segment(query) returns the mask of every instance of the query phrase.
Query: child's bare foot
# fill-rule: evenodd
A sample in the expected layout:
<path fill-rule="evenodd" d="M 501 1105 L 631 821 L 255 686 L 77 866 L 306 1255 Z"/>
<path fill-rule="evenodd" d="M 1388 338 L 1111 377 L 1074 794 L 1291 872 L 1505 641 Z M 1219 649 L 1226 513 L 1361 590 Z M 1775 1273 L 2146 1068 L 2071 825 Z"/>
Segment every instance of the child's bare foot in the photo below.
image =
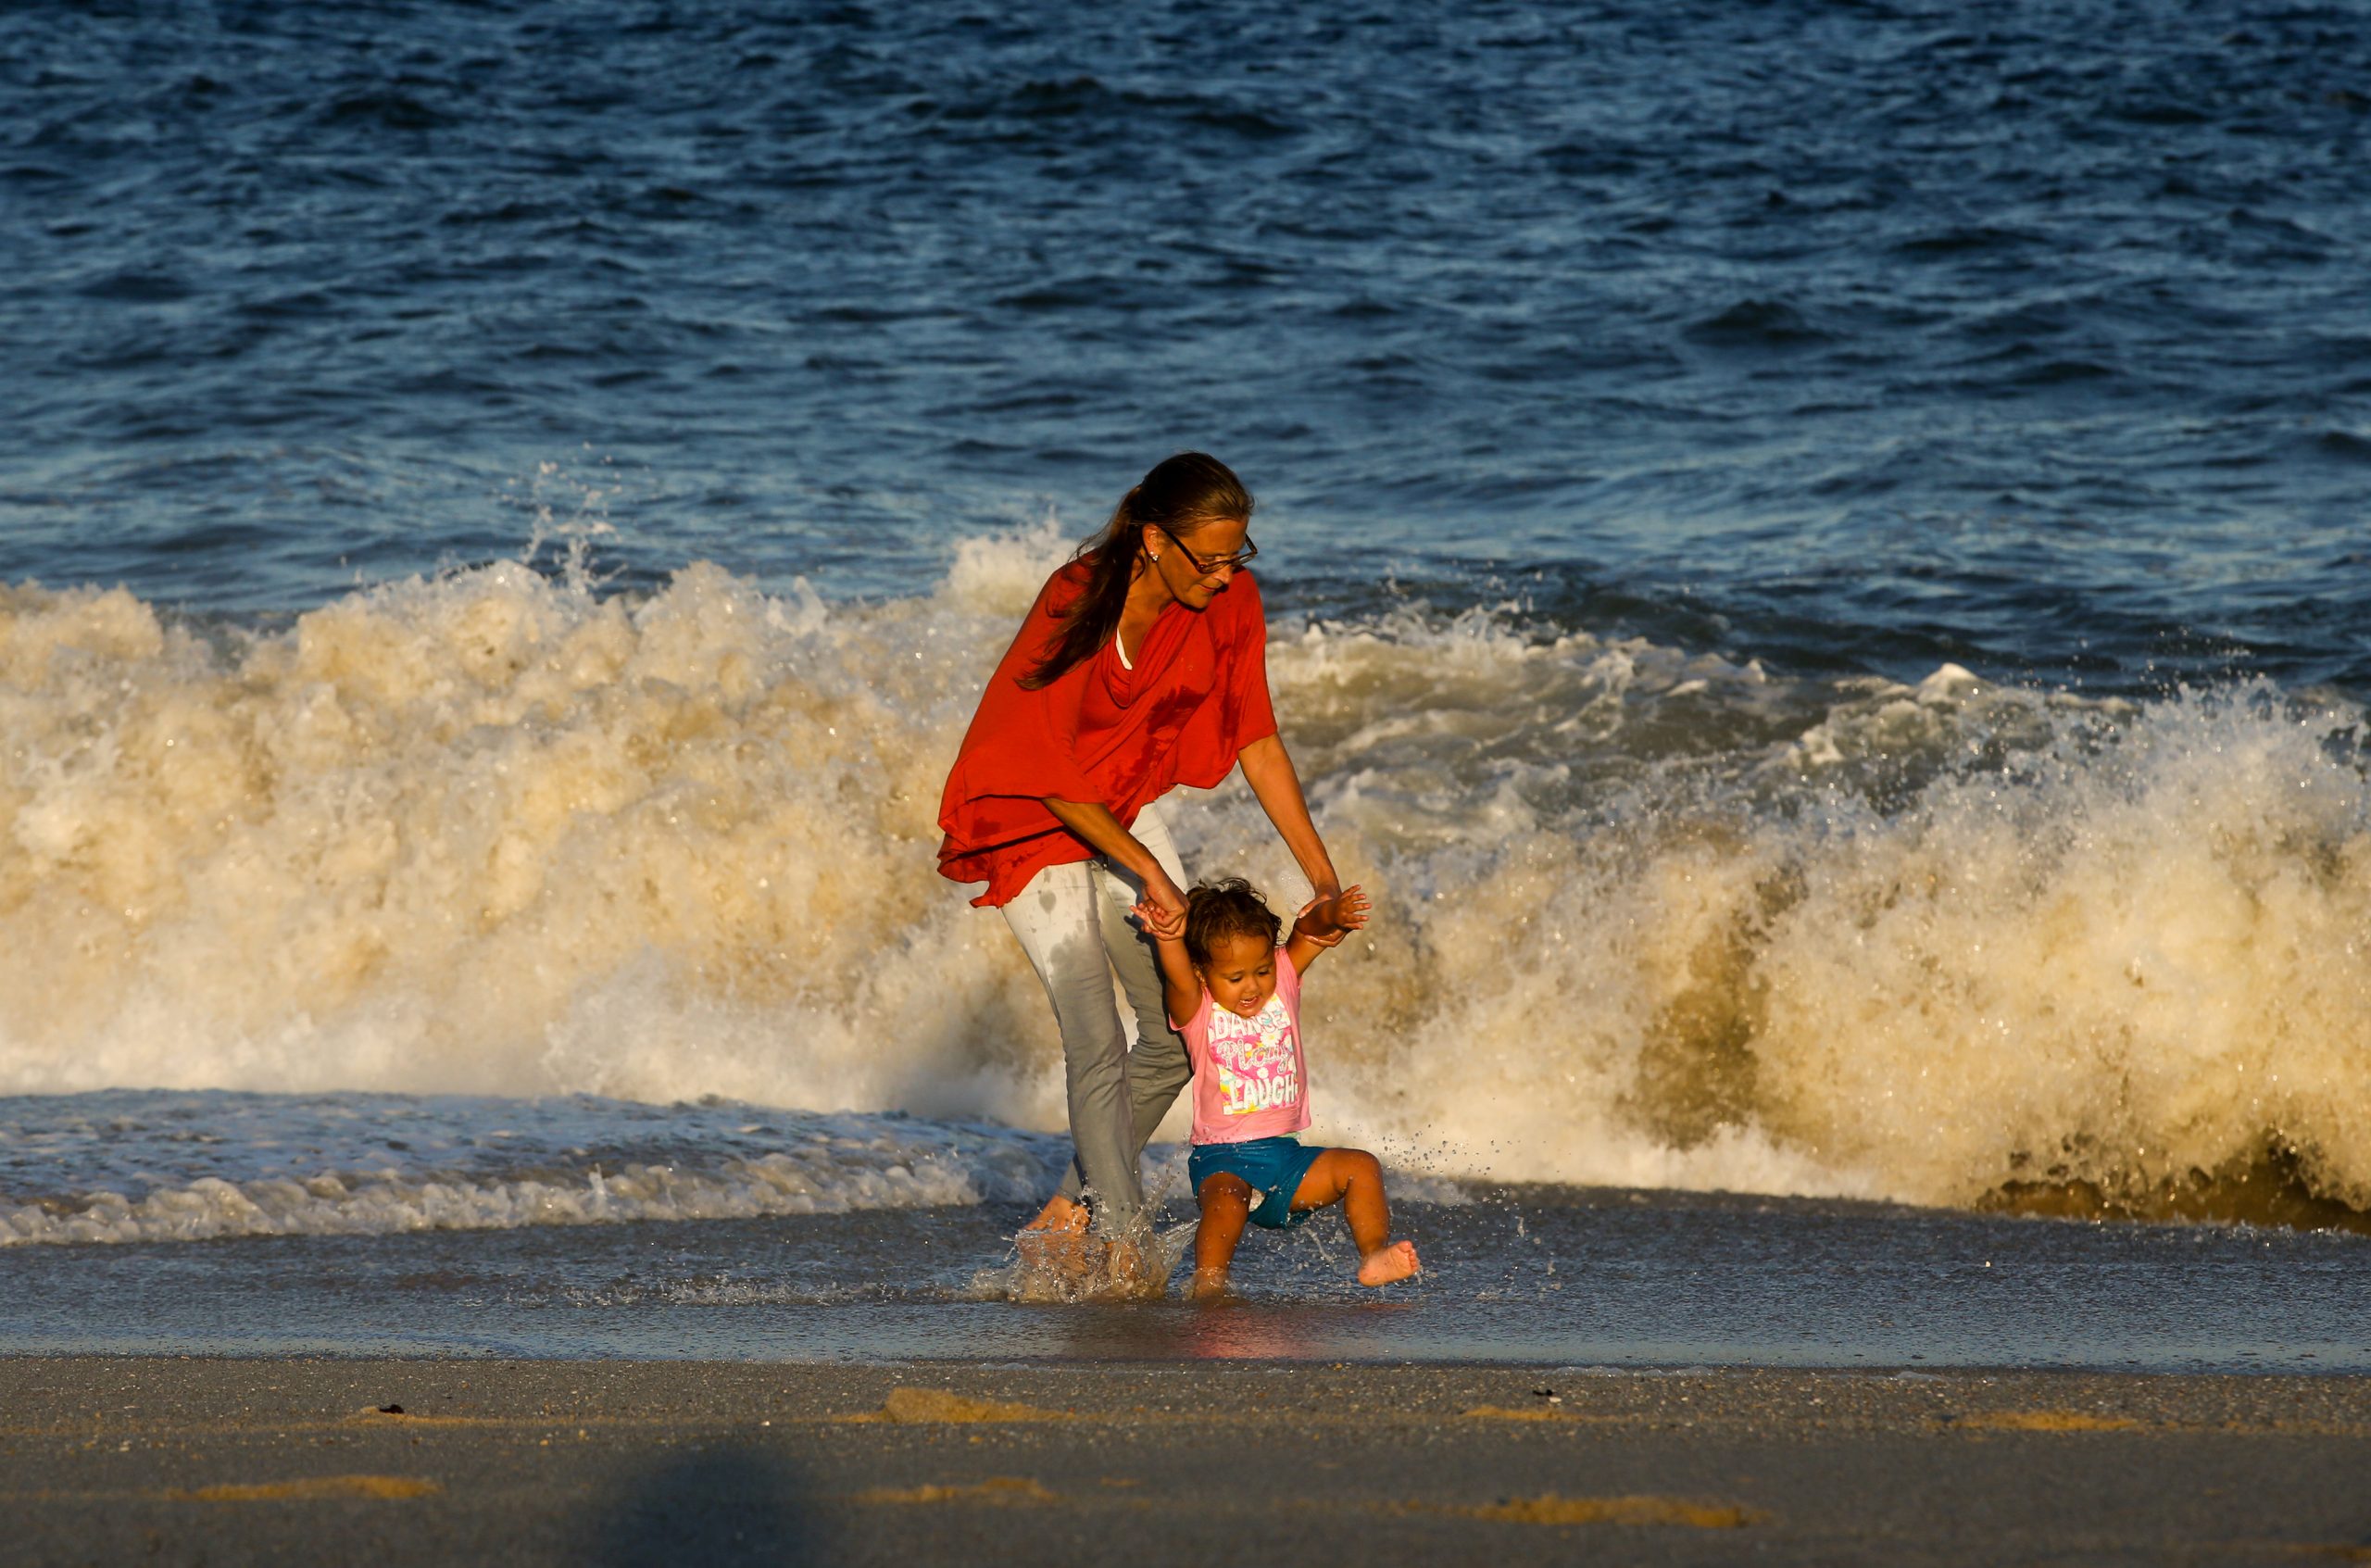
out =
<path fill-rule="evenodd" d="M 1364 1286 L 1377 1286 L 1410 1277 L 1420 1272 L 1420 1263 L 1412 1243 L 1403 1239 L 1389 1244 L 1366 1256 L 1360 1266 L 1357 1278 Z"/>
<path fill-rule="evenodd" d="M 1198 1303 L 1212 1303 L 1224 1299 L 1229 1294 L 1229 1277 L 1224 1272 L 1211 1273 L 1197 1272 L 1188 1287 L 1188 1298 Z"/>

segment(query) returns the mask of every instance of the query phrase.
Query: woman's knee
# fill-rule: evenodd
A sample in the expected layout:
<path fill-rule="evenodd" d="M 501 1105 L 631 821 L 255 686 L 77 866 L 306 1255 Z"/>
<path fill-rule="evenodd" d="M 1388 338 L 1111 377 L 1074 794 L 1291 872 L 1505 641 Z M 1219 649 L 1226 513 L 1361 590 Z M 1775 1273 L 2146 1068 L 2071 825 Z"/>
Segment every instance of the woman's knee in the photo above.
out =
<path fill-rule="evenodd" d="M 1164 1030 L 1161 1035 L 1148 1039 L 1141 1036 L 1130 1055 L 1130 1075 L 1145 1097 L 1173 1097 L 1192 1076 L 1191 1062 L 1181 1038 Z"/>
<path fill-rule="evenodd" d="M 1128 1073 L 1125 1041 L 1115 1027 L 1110 1033 L 1063 1030 L 1062 1044 L 1067 1082 L 1073 1089 L 1092 1086 L 1121 1090 L 1126 1086 Z"/>
<path fill-rule="evenodd" d="M 1108 973 L 1100 977 L 1100 989 L 1083 986 L 1073 994 L 1057 996 L 1054 1011 L 1068 1074 L 1074 1083 L 1084 1076 L 1118 1080 L 1127 1072 L 1128 1042 L 1120 1016 L 1110 997 Z"/>

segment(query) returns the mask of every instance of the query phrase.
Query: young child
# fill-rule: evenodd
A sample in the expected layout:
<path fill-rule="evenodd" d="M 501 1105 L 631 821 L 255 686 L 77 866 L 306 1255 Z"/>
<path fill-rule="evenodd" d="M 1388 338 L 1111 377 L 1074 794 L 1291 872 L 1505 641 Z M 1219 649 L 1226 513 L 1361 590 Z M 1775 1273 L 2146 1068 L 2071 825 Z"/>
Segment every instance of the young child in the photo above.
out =
<path fill-rule="evenodd" d="M 1278 947 L 1281 922 L 1247 881 L 1228 879 L 1194 887 L 1182 918 L 1145 903 L 1134 911 L 1155 938 L 1170 1019 L 1186 1039 L 1195 1073 L 1190 1180 L 1200 1207 L 1191 1295 L 1205 1301 L 1224 1294 L 1232 1259 L 1247 1221 L 1282 1231 L 1300 1223 L 1315 1210 L 1339 1201 L 1361 1260 L 1357 1278 L 1378 1286 L 1419 1273 L 1419 1260 L 1411 1241 L 1388 1241 L 1389 1216 L 1378 1160 L 1363 1149 L 1303 1148 L 1291 1135 L 1308 1127 L 1307 1078 L 1298 1024 L 1301 973 L 1318 955 L 1366 923 L 1370 905 L 1357 886 L 1300 914 L 1286 945 Z"/>

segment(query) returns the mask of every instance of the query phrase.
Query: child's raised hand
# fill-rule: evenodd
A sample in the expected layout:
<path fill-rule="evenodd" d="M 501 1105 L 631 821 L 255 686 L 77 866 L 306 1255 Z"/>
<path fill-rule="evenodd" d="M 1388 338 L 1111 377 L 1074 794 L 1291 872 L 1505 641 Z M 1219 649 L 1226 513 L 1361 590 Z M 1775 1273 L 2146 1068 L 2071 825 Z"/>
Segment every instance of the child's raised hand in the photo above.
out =
<path fill-rule="evenodd" d="M 1328 947 L 1337 945 L 1349 932 L 1365 927 L 1373 907 L 1360 885 L 1355 884 L 1332 897 L 1313 900 L 1300 911 L 1295 928 L 1310 940 Z"/>
<path fill-rule="evenodd" d="M 1183 941 L 1186 920 L 1183 912 L 1167 910 L 1148 899 L 1133 907 L 1132 912 L 1156 939 L 1166 941 Z"/>

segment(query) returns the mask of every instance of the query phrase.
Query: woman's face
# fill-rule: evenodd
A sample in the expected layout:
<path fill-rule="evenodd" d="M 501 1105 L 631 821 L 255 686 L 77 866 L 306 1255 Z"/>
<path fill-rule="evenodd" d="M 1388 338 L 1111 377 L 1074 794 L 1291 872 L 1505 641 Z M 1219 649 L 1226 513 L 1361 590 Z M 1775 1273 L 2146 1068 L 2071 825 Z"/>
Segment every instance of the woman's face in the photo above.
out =
<path fill-rule="evenodd" d="M 1241 520 L 1212 520 L 1173 535 L 1154 526 L 1145 530 L 1147 551 L 1173 598 L 1192 610 L 1201 610 L 1231 583 L 1238 568 L 1231 560 L 1246 549 L 1248 525 Z"/>

